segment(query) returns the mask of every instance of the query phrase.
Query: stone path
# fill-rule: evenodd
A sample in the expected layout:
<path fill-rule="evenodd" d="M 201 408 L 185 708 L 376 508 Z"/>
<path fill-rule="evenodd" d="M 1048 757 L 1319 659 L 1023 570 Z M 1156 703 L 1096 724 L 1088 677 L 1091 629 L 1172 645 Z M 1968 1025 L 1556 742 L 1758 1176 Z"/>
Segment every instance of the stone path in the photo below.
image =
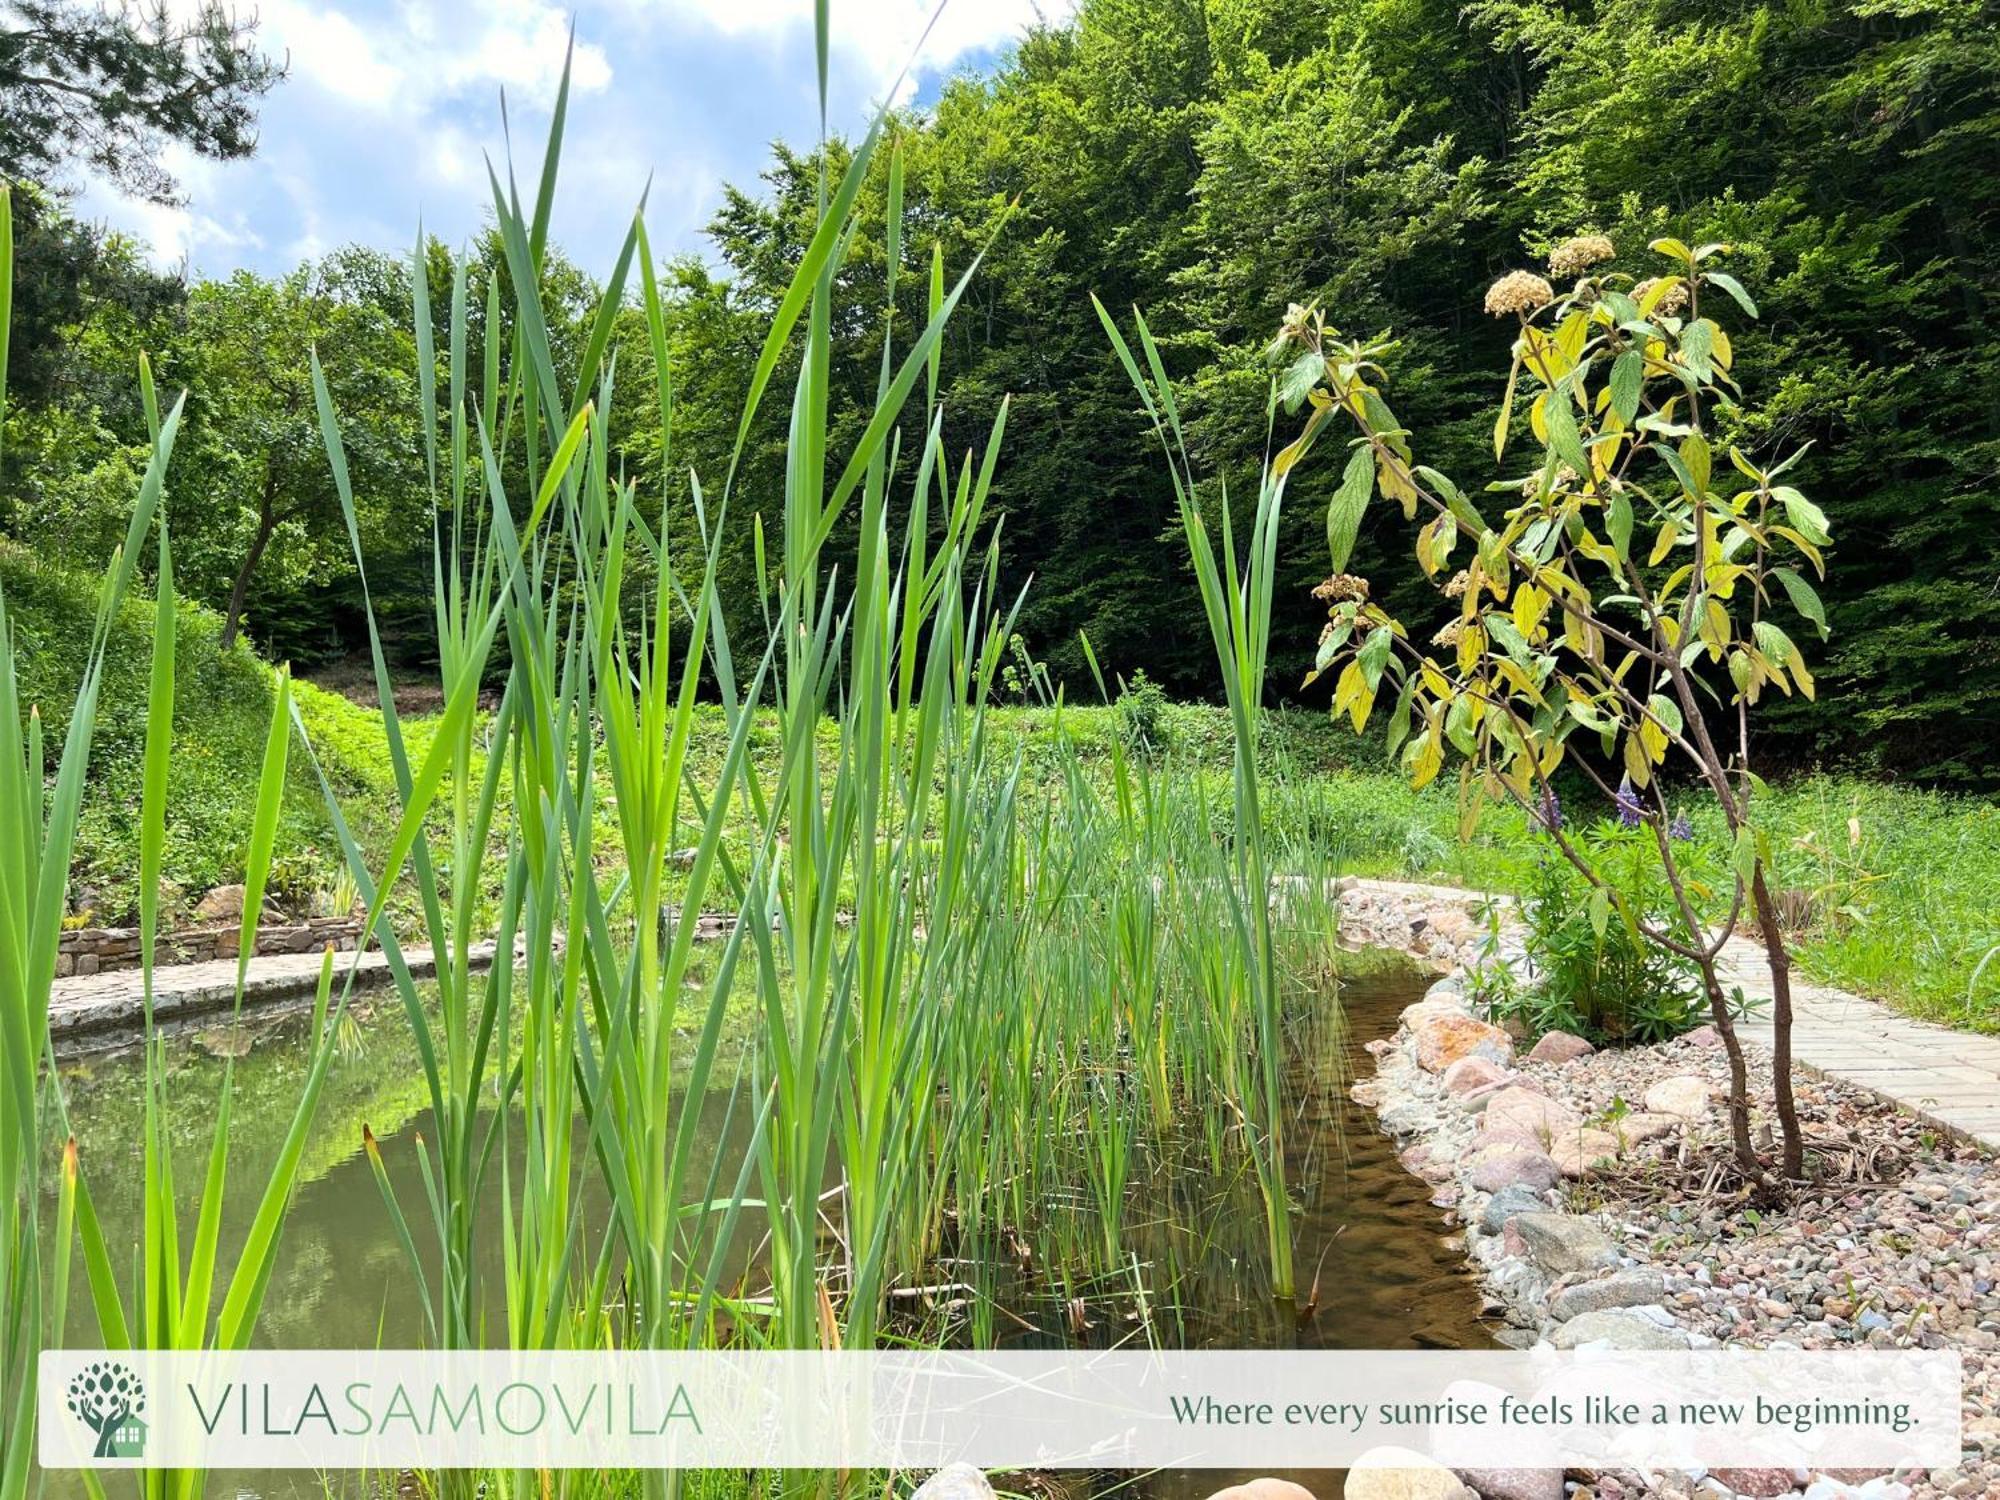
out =
<path fill-rule="evenodd" d="M 1945 1132 L 2000 1151 L 2000 1037 L 1962 1032 L 1906 1017 L 1884 1005 L 1838 989 L 1802 981 L 1795 968 L 1793 979 L 1793 1049 L 1796 1060 L 1808 1070 L 1868 1088 Z M 1724 949 L 1722 971 L 1726 983 L 1740 983 L 1748 996 L 1767 999 L 1771 988 L 1761 945 L 1737 936 Z M 1768 1048 L 1772 1032 L 1767 1008 L 1740 1027 L 1741 1035 Z"/>
<path fill-rule="evenodd" d="M 1805 979 L 1794 969 L 1794 1059 L 1807 1070 L 1866 1088 L 1948 1134 L 2000 1151 L 2000 1038 L 1958 1031 L 1911 1019 L 1880 1003 Z M 1433 929 L 1439 909 L 1465 910 L 1486 898 L 1484 894 L 1452 887 L 1357 879 L 1342 884 L 1376 906 L 1395 905 Z M 1767 1004 L 1738 1029 L 1743 1037 L 1768 1050 L 1771 1038 L 1769 975 L 1760 943 L 1738 935 L 1723 950 L 1721 969 L 1725 984 L 1740 984 L 1748 997 Z"/>
<path fill-rule="evenodd" d="M 93 1031 L 138 1027 L 143 1015 L 143 979 L 137 968 L 54 980 L 51 993 L 50 1030 L 57 1042 Z M 230 1007 L 235 1001 L 235 959 L 166 966 L 155 970 L 154 1009 L 156 1019 L 162 1021 Z M 252 959 L 244 982 L 245 1009 L 314 993 L 323 961 L 319 953 L 263 955 Z M 334 970 L 336 995 L 353 967 L 356 988 L 380 986 L 392 980 L 387 960 L 378 950 L 362 954 L 336 953 Z M 429 948 L 404 949 L 404 959 L 412 975 L 421 979 L 434 973 L 435 967 Z M 476 944 L 470 952 L 476 968 L 491 963 L 493 944 Z"/>

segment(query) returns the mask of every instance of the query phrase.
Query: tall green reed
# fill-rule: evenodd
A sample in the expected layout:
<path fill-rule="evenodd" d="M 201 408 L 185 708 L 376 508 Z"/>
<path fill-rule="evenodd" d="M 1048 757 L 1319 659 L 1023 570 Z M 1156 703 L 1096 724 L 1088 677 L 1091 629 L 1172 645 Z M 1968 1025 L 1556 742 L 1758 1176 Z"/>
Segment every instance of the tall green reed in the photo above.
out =
<path fill-rule="evenodd" d="M 1267 464 L 1261 480 L 1252 524 L 1239 562 L 1226 482 L 1218 500 L 1222 550 L 1217 554 L 1201 510 L 1174 392 L 1150 329 L 1135 309 L 1135 324 L 1148 366 L 1144 373 L 1110 314 L 1092 298 L 1102 324 L 1136 389 L 1165 453 L 1221 673 L 1233 729 L 1234 871 L 1227 890 L 1233 950 L 1212 952 L 1217 1000 L 1241 994 L 1255 1029 L 1257 1078 L 1254 1153 L 1264 1197 L 1269 1252 L 1276 1296 L 1293 1296 L 1291 1205 L 1286 1178 L 1283 1009 L 1271 917 L 1271 879 L 1258 764 L 1258 733 L 1265 682 L 1284 475 Z"/>

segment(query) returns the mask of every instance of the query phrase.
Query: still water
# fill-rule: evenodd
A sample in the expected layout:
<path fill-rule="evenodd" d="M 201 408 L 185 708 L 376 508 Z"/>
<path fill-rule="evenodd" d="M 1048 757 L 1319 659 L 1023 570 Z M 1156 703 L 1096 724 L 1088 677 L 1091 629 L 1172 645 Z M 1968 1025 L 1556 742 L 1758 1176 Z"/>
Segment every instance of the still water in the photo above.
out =
<path fill-rule="evenodd" d="M 1000 1342 L 1104 1344 L 1142 1336 L 1185 1347 L 1382 1349 L 1487 1347 L 1477 1291 L 1424 1183 L 1403 1170 L 1369 1112 L 1348 1100 L 1347 1083 L 1373 1070 L 1362 1044 L 1393 1030 L 1399 1010 L 1421 994 L 1425 979 L 1402 965 L 1361 961 L 1339 981 L 1343 1020 L 1319 1056 L 1299 1056 L 1292 1076 L 1291 1179 L 1301 1204 L 1295 1224 L 1300 1303 L 1312 1301 L 1311 1314 L 1274 1303 L 1257 1284 L 1262 1230 L 1253 1182 L 1208 1180 L 1200 1159 L 1139 1184 L 1128 1239 L 1154 1282 L 1145 1293 L 1151 1329 L 1135 1329 L 1130 1288 L 1095 1289 L 1048 1285 L 1005 1273 L 986 1279 L 1005 1311 L 993 1326 Z M 261 1347 L 396 1347 L 422 1343 L 422 1310 L 361 1143 L 364 1125 L 377 1137 L 387 1172 L 419 1236 L 426 1219 L 415 1141 L 431 1124 L 420 1068 L 399 1001 L 384 993 L 358 996 L 327 1084 L 257 1335 Z M 191 1218 L 224 1067 L 235 1062 L 235 1118 L 224 1252 L 240 1241 L 293 1109 L 306 1066 L 305 1014 L 263 1012 L 237 1023 L 188 1024 L 166 1039 L 175 1160 Z M 143 1056 L 130 1044 L 66 1057 L 61 1063 L 72 1124 L 112 1255 L 139 1244 Z M 213 1475 L 209 1495 L 325 1496 L 329 1490 L 317 1475 Z M 1165 1500 L 1194 1500 L 1244 1476 L 1205 1471 L 1147 1476 L 1133 1490 Z M 729 1098 L 719 1092 L 699 1101 L 706 1151 L 730 1149 Z M 585 1245 L 594 1252 L 605 1233 L 606 1205 L 589 1180 L 582 1184 Z M 76 1347 L 101 1343 L 87 1298 L 73 1298 L 67 1340 Z M 498 1285 L 498 1193 L 487 1206 L 492 1283 Z M 1291 1474 L 1323 1497 L 1340 1493 L 1337 1474 Z M 73 1494 L 66 1476 L 51 1476 L 50 1494 Z"/>

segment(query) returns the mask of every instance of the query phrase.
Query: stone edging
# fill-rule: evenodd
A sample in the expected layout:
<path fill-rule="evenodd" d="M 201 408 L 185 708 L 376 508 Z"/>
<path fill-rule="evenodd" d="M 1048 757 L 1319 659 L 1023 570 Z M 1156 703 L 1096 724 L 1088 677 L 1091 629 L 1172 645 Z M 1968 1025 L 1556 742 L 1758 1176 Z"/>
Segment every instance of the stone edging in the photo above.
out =
<path fill-rule="evenodd" d="M 60 937 L 55 972 L 58 979 L 140 968 L 140 929 L 123 927 L 87 927 L 65 930 Z M 318 953 L 330 944 L 340 953 L 354 950 L 362 923 L 354 917 L 323 917 L 297 924 L 263 923 L 256 929 L 254 950 L 257 955 Z M 163 968 L 217 960 L 235 960 L 240 940 L 240 924 L 202 925 L 160 934 L 156 941 L 156 965 Z"/>
<path fill-rule="evenodd" d="M 1345 944 L 1399 948 L 1441 975 L 1420 1001 L 1405 1009 L 1395 1036 L 1369 1042 L 1378 1075 L 1353 1084 L 1352 1094 L 1401 1145 L 1404 1167 L 1434 1187 L 1432 1202 L 1461 1223 L 1468 1264 L 1481 1276 L 1489 1311 L 1505 1321 L 1497 1341 L 1520 1348 L 1544 1342 L 1560 1348 L 1684 1350 L 1715 1347 L 1718 1339 L 1681 1317 L 1682 1302 L 1664 1271 L 1625 1251 L 1616 1221 L 1564 1211 L 1559 1190 L 1645 1140 L 1694 1136 L 1713 1108 L 1708 1084 L 1694 1076 L 1665 1077 L 1645 1092 L 1645 1110 L 1590 1122 L 1530 1076 L 1512 1071 L 1514 1039 L 1479 1016 L 1467 993 L 1470 972 L 1481 963 L 1525 967 L 1519 920 L 1479 891 L 1349 878 L 1341 881 L 1340 937 Z M 1808 1496 L 1907 1498 L 1911 1489 L 1884 1476 L 1863 1487 L 1805 1474 L 1748 1470 L 1600 1476 L 1604 1493 L 1681 1496 L 1794 1494 L 1809 1483 Z M 1560 1471 L 1461 1472 L 1455 1476 L 1488 1500 L 1563 1500 L 1566 1487 Z M 1592 1051 L 1586 1043 L 1554 1032 L 1525 1061 L 1558 1064 Z M 1684 1040 L 1712 1048 L 1718 1040 L 1705 1028 Z"/>

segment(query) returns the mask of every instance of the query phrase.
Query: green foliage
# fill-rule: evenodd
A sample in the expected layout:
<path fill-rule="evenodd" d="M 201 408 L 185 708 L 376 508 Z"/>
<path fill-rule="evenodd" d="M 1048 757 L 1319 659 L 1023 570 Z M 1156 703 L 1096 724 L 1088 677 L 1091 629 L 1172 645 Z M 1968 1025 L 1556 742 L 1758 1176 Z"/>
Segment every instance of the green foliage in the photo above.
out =
<path fill-rule="evenodd" d="M 1138 668 L 1121 685 L 1115 703 L 1119 718 L 1120 734 L 1126 745 L 1136 752 L 1150 756 L 1160 754 L 1171 748 L 1172 743 L 1167 722 L 1168 699 L 1164 689 L 1147 675 L 1143 668 Z"/>
<path fill-rule="evenodd" d="M 1532 1037 L 1554 1029 L 1566 1031 L 1601 1045 L 1642 1045 L 1666 1040 L 1701 1022 L 1703 999 L 1696 965 L 1645 940 L 1633 925 L 1613 916 L 1611 907 L 1568 862 L 1551 854 L 1537 859 L 1522 904 L 1527 930 L 1524 950 L 1532 968 L 1527 983 L 1494 1007 L 1496 1015 L 1519 1019 Z M 1648 836 L 1603 822 L 1577 836 L 1594 866 L 1619 893 L 1621 908 L 1655 924 L 1670 919 L 1671 900 Z"/>
<path fill-rule="evenodd" d="M 176 185 L 160 159 L 171 143 L 216 160 L 247 156 L 254 149 L 256 103 L 283 74 L 255 45 L 255 21 L 214 0 L 181 9 L 96 5 L 77 0 L 9 0 L 0 23 L 0 179 L 49 178 L 80 167 L 101 174 L 132 195 L 162 203 L 175 201 Z"/>
<path fill-rule="evenodd" d="M 957 267 L 991 242 L 980 281 L 946 336 L 941 434 L 954 461 L 981 440 L 979 416 L 1010 396 L 1010 460 L 993 478 L 1008 597 L 1032 576 L 1020 620 L 1030 650 L 1075 697 L 1091 687 L 1085 632 L 1111 681 L 1142 666 L 1173 695 L 1213 697 L 1220 685 L 1188 597 L 1171 486 L 1125 441 L 1132 400 L 1097 331 L 1088 298 L 1148 307 L 1197 460 L 1253 496 L 1268 383 L 1256 360 L 1272 306 L 1317 303 L 1349 330 L 1398 329 L 1398 409 L 1442 471 L 1465 474 L 1487 444 L 1491 370 L 1507 340 L 1477 316 L 1477 291 L 1515 247 L 1593 225 L 1629 249 L 1660 237 L 1732 243 L 1734 275 L 1757 287 L 1763 318 L 1732 322 L 1736 377 L 1765 394 L 1758 411 L 1723 415 L 1712 438 L 1809 451 L 1791 475 L 1839 534 L 1870 537 L 1869 568 L 1835 571 L 1820 595 L 1832 635 L 1817 668 L 1832 696 L 1767 704 L 1761 746 L 1774 765 L 1838 761 L 1965 787 L 1993 786 L 2000 717 L 2000 595 L 1991 588 L 2000 351 L 1996 327 L 2000 43 L 1978 7 L 1875 4 L 1675 11 L 1654 0 L 1486 0 L 1467 11 L 1439 0 L 1084 1 L 1072 22 L 1034 27 L 988 76 L 952 79 L 932 106 L 885 122 L 904 164 L 896 328 L 923 326 L 932 254 Z M 691 470 L 718 477 L 733 460 L 741 393 L 815 222 L 821 172 L 844 172 L 852 142 L 776 147 L 762 181 L 729 193 L 710 226 L 714 254 L 655 267 L 675 396 L 672 464 L 654 424 L 635 420 L 653 384 L 652 335 L 636 307 L 618 314 L 611 437 L 626 471 L 692 525 Z M 129 399 L 129 368 L 91 365 L 88 386 L 23 437 L 48 481 L 16 503 L 15 533 L 93 540 L 144 432 Z M 251 595 L 252 627 L 267 648 L 305 661 L 358 644 L 360 602 L 327 511 L 303 500 Z M 257 441 L 226 426 L 173 498 L 193 595 L 221 609 L 256 527 Z M 718 561 L 722 610 L 738 635 L 761 631 L 771 595 L 756 565 L 756 527 L 778 541 L 787 412 L 768 402 L 749 430 Z M 137 319 L 143 345 L 162 350 L 176 319 L 151 301 L 124 248 L 107 246 L 101 271 L 37 284 L 91 286 L 87 302 L 22 327 L 21 369 L 47 369 L 50 345 L 103 342 L 98 326 Z M 1339 484 L 1339 467 L 1299 474 L 1283 527 L 1272 675 L 1283 695 L 1310 670 L 1317 515 Z M 420 659 L 429 574 L 421 515 L 359 486 L 374 559 L 374 598 L 391 653 Z M 828 432 L 847 442 L 870 409 L 888 323 L 849 317 L 829 328 Z M 872 307 L 889 294 L 888 151 L 866 169 L 839 290 Z M 553 368 L 568 379 L 587 339 L 597 289 L 547 245 L 540 261 Z M 487 286 L 509 343 L 514 299 L 498 241 L 486 235 L 470 259 L 469 383 L 482 385 Z M 1372 512 L 1355 525 L 1355 572 L 1381 578 L 1397 530 Z M 438 358 L 450 297 L 442 246 L 425 255 Z M 216 487 L 226 494 L 205 559 L 193 506 Z M 1420 582 L 1398 577 L 1377 599 L 1401 615 L 1424 598 Z M 364 430 L 365 390 L 336 392 Z M 924 437 L 913 411 L 901 419 L 904 454 Z M 295 362 L 304 356 L 281 319 L 271 335 Z M 783 349 L 770 378 L 791 380 L 798 352 Z M 356 361 L 328 358 L 329 378 L 344 382 Z"/>
<path fill-rule="evenodd" d="M 212 612 L 182 601 L 177 608 L 176 747 L 168 771 L 171 805 L 162 872 L 170 894 L 188 905 L 208 888 L 241 880 L 256 774 L 272 699 L 274 673 L 243 645 L 219 647 L 220 622 Z M 91 767 L 92 795 L 85 801 L 77 833 L 72 905 L 101 924 L 127 921 L 138 908 L 137 831 L 148 696 L 152 600 L 133 596 L 112 618 Z M 60 753 L 89 649 L 89 622 L 96 608 L 98 582 L 0 542 L 0 580 L 13 622 L 22 700 L 39 706 L 50 758 Z M 380 827 L 379 804 L 388 788 L 388 768 L 373 715 L 301 682 L 292 691 L 328 773 L 361 800 L 360 821 L 372 846 Z M 302 904 L 338 861 L 317 789 L 308 771 L 294 765 L 282 809 L 275 862 L 286 873 L 276 892 L 286 904 Z"/>

